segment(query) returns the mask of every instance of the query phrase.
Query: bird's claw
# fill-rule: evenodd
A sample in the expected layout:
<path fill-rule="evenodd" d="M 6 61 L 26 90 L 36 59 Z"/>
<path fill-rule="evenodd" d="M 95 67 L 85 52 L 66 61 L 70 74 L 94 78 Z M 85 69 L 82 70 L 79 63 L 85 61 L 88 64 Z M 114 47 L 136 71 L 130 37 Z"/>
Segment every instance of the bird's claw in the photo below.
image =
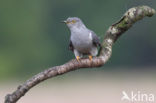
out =
<path fill-rule="evenodd" d="M 93 59 L 92 55 L 90 55 L 88 56 L 90 61 L 92 61 L 92 57 Z"/>
<path fill-rule="evenodd" d="M 77 61 L 79 62 L 80 61 L 80 57 L 78 56 L 76 56 Z"/>

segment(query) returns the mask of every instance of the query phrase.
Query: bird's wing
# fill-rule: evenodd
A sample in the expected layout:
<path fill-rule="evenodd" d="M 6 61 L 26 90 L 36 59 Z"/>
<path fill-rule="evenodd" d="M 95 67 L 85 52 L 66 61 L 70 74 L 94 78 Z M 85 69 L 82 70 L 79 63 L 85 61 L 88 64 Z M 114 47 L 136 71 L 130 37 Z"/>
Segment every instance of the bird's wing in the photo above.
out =
<path fill-rule="evenodd" d="M 93 44 L 96 46 L 100 46 L 101 48 L 101 45 L 99 37 L 92 31 L 91 30 Z"/>
<path fill-rule="evenodd" d="M 71 40 L 70 39 L 69 46 L 69 50 L 73 51 L 74 49 L 73 45 Z"/>

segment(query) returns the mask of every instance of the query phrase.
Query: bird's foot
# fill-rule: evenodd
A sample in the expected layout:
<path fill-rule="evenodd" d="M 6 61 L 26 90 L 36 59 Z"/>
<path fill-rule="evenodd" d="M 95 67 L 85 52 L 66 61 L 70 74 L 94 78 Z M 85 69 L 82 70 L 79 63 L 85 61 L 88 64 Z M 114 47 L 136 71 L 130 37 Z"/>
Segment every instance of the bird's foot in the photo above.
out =
<path fill-rule="evenodd" d="M 90 61 L 92 61 L 92 57 L 93 59 L 92 55 L 90 55 L 88 56 Z"/>
<path fill-rule="evenodd" d="M 80 60 L 80 56 L 76 56 L 77 61 L 79 62 Z"/>

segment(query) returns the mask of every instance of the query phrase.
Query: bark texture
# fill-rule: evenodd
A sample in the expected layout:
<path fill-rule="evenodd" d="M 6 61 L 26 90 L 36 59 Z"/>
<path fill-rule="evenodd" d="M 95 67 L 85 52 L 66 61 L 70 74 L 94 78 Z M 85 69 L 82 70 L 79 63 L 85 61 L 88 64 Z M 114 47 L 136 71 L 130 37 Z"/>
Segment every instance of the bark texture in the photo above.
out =
<path fill-rule="evenodd" d="M 112 52 L 112 46 L 118 38 L 122 34 L 130 28 L 133 24 L 139 20 L 140 20 L 146 16 L 150 17 L 154 15 L 155 14 L 155 10 L 147 6 L 137 6 L 139 7 L 134 7 L 128 10 L 119 21 L 111 26 L 110 26 L 105 35 L 104 39 L 102 43 L 102 47 L 99 52 L 99 56 L 92 59 L 94 60 L 90 61 L 88 58 L 81 59 L 78 63 L 78 61 L 74 59 L 62 65 L 58 66 L 52 67 L 34 76 L 23 84 L 19 86 L 18 87 L 13 93 L 6 95 L 5 99 L 5 103 L 14 103 L 16 102 L 23 96 L 33 87 L 41 82 L 42 82 L 45 80 L 71 71 L 82 68 L 87 68 L 98 67 L 102 66 L 108 61 L 111 56 Z"/>

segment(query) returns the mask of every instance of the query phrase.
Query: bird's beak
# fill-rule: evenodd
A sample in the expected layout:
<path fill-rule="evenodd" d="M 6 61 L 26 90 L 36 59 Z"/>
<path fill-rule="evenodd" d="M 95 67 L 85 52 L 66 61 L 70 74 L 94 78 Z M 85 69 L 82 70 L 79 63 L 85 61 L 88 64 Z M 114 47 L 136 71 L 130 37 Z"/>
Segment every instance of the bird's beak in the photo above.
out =
<path fill-rule="evenodd" d="M 66 25 L 67 21 L 65 20 L 63 21 L 61 21 L 61 23 L 65 23 Z"/>

